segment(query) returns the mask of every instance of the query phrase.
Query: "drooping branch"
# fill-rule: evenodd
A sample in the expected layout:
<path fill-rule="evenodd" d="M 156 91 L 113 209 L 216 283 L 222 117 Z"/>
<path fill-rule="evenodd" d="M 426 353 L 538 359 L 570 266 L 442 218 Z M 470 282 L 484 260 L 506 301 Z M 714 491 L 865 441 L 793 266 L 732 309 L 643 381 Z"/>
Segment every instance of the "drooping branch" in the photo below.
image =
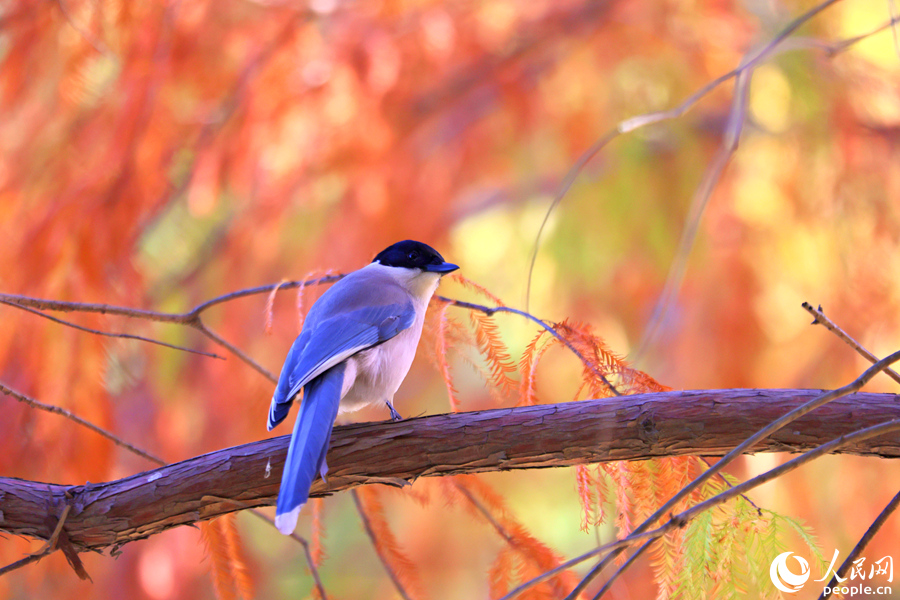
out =
<path fill-rule="evenodd" d="M 327 483 L 317 479 L 310 495 L 322 496 L 371 482 L 401 485 L 418 477 L 557 466 L 680 455 L 722 455 L 768 423 L 820 393 L 814 390 L 754 390 L 738 389 L 656 393 L 586 401 L 424 417 L 397 422 L 367 423 L 336 427 L 328 456 L 329 474 Z M 214 452 L 112 482 L 70 486 L 0 477 L 0 531 L 49 540 L 66 504 L 71 505 L 64 528 L 70 543 L 79 550 L 98 550 L 145 538 L 175 526 L 189 524 L 233 511 L 274 504 L 288 439 L 283 436 Z M 753 452 L 802 452 L 843 434 L 900 417 L 896 394 L 854 394 L 833 402 L 800 419 L 753 448 Z M 889 435 L 846 447 L 844 452 L 883 457 L 900 457 L 900 435 Z"/>

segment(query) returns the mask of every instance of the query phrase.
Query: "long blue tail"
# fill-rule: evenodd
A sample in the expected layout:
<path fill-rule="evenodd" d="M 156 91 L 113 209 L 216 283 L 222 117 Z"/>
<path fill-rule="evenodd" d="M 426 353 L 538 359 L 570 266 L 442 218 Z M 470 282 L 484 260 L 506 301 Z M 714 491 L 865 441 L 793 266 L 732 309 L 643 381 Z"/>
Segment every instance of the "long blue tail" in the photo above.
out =
<path fill-rule="evenodd" d="M 275 524 L 281 533 L 288 535 L 294 531 L 300 510 L 307 501 L 310 487 L 317 474 L 325 475 L 327 471 L 326 456 L 334 423 L 337 416 L 343 380 L 345 365 L 341 363 L 307 383 L 289 446 L 277 502 Z"/>

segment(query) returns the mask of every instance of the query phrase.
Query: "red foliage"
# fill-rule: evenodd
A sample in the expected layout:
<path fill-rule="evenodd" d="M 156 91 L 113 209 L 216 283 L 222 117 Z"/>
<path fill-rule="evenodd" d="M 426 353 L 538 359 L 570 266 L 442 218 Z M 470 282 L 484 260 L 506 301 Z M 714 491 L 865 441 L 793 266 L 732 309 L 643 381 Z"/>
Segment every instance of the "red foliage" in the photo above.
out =
<path fill-rule="evenodd" d="M 18 1 L 4 7 L 0 59 L 0 293 L 182 312 L 220 294 L 330 269 L 354 270 L 397 239 L 416 238 L 469 259 L 456 283 L 492 307 L 519 297 L 538 218 L 580 154 L 623 119 L 673 106 L 735 65 L 785 14 L 747 13 L 743 4 L 559 1 L 462 3 L 109 2 L 102 0 Z M 636 363 L 670 384 L 684 387 L 781 386 L 827 387 L 845 383 L 860 369 L 840 343 L 807 331 L 798 301 L 821 302 L 877 354 L 897 340 L 900 297 L 897 293 L 897 74 L 889 46 L 880 56 L 865 49 L 822 59 L 815 49 L 791 52 L 765 64 L 769 79 L 755 79 L 742 143 L 698 224 L 698 239 L 659 340 Z M 626 365 L 621 357 L 641 338 L 672 261 L 692 192 L 720 141 L 732 93 L 726 85 L 678 119 L 616 140 L 585 167 L 554 213 L 538 255 L 534 301 L 557 322 L 553 330 L 583 357 L 578 395 L 605 396 L 611 393 L 599 372 L 623 393 L 667 389 L 649 375 Z M 277 370 L 312 298 L 302 286 L 290 311 L 274 292 L 218 304 L 203 315 L 210 329 L 259 363 L 260 369 L 125 339 L 94 336 L 4 305 L 0 341 L 0 380 L 46 403 L 62 407 L 169 461 L 262 437 L 271 387 L 263 373 Z M 519 362 L 513 334 L 498 317 L 472 312 L 471 323 L 437 301 L 429 314 L 426 344 L 437 369 L 414 368 L 401 393 L 417 394 L 442 375 L 453 411 L 466 408 L 467 373 L 456 362 L 469 363 L 499 404 L 559 401 L 535 381 L 555 382 L 547 351 L 562 344 L 547 331 L 532 332 Z M 70 422 L 0 396 L 0 475 L 82 484 L 137 473 L 149 464 Z M 147 596 L 150 579 L 171 575 L 170 598 L 214 594 L 194 549 L 173 531 L 161 553 L 151 543 L 127 546 L 119 560 L 83 556 L 95 584 L 78 583 L 64 561 L 51 558 L 0 579 L 0 597 L 20 588 L 35 597 Z M 620 533 L 682 481 L 688 466 L 676 460 L 654 465 L 608 464 L 575 472 L 585 527 L 594 521 L 605 477 L 614 481 Z M 280 548 L 246 544 L 244 561 L 231 523 L 204 526 L 219 596 L 242 595 L 278 596 L 291 581 L 302 553 L 293 547 L 290 565 L 276 573 Z M 473 569 L 495 593 L 559 558 L 501 509 L 503 492 L 472 487 L 472 492 L 515 541 Z M 202 350 L 222 351 L 189 328 L 99 313 L 62 315 L 87 328 L 134 333 Z M 827 10 L 803 28 L 803 36 L 831 42 L 868 13 L 849 2 Z M 886 494 L 865 469 L 837 469 L 846 489 L 867 488 L 874 503 Z M 0 543 L 0 564 L 11 563 L 37 547 L 17 538 Z M 352 541 L 331 536 L 325 569 L 356 550 Z M 837 495 L 824 514 L 862 515 L 855 498 Z M 784 494 L 829 527 L 810 493 Z M 850 516 L 833 538 L 844 541 L 865 525 Z M 532 593 L 560 592 L 570 580 L 563 578 Z M 329 524 L 316 513 L 314 548 Z M 439 531 L 403 529 L 406 536 L 441 536 Z M 484 231 L 477 220 L 499 214 Z"/>

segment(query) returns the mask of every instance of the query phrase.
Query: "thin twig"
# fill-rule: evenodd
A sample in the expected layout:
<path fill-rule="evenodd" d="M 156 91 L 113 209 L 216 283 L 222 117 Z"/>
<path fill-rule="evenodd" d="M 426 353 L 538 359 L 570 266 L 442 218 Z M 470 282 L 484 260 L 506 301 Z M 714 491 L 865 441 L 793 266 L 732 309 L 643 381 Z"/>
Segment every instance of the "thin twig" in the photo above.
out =
<path fill-rule="evenodd" d="M 737 149 L 745 118 L 750 78 L 750 71 L 742 70 L 737 75 L 735 81 L 735 90 L 730 114 L 721 145 L 706 170 L 700 183 L 693 196 L 684 228 L 664 286 L 637 349 L 633 354 L 632 361 L 638 361 L 655 341 L 667 318 L 668 309 L 675 301 L 687 270 L 688 258 L 696 240 L 703 214 L 727 166 Z"/>
<path fill-rule="evenodd" d="M 64 524 L 71 510 L 72 505 L 67 503 L 64 507 L 55 527 L 49 539 L 42 545 L 40 549 L 0 569 L 0 576 L 17 569 L 37 561 L 57 550 Z M 80 578 L 85 578 L 90 579 L 77 557 L 69 560 L 70 564 Z M 64 543 L 68 543 L 64 536 Z"/>
<path fill-rule="evenodd" d="M 493 516 L 490 512 L 466 487 L 461 485 L 455 480 L 452 481 L 454 487 L 474 506 L 505 541 L 511 546 L 518 548 L 514 538 Z"/>
<path fill-rule="evenodd" d="M 597 600 L 603 596 L 606 592 L 610 590 L 613 584 L 620 574 L 626 570 L 642 555 L 646 552 L 655 540 L 656 539 L 649 539 L 635 552 L 629 557 L 625 563 L 621 565 L 609 580 L 607 580 L 592 600 Z"/>
<path fill-rule="evenodd" d="M 67 22 L 99 53 L 109 58 L 115 58 L 115 56 L 103 42 L 94 36 L 88 30 L 77 23 L 71 14 L 65 0 L 56 0 Z"/>
<path fill-rule="evenodd" d="M 605 552 L 619 548 L 626 548 L 634 544 L 636 540 L 651 538 L 652 532 L 632 536 L 594 548 L 547 571 L 520 585 L 498 600 L 512 600 L 527 590 L 544 581 L 587 560 Z"/>
<path fill-rule="evenodd" d="M 26 306 L 19 305 L 5 300 L 0 299 L 0 303 L 9 306 L 20 309 L 60 324 L 85 332 L 97 335 L 118 338 L 132 339 L 146 342 L 186 352 L 224 360 L 224 357 L 216 354 L 192 349 L 185 347 L 176 345 L 146 337 L 124 333 L 107 332 L 86 327 L 47 314 L 37 309 Z"/>
<path fill-rule="evenodd" d="M 103 304 L 71 302 L 43 299 L 20 295 L 0 293 L 0 303 L 26 310 L 69 312 L 78 312 L 113 315 L 159 322 L 185 325 L 196 329 L 217 344 L 226 349 L 236 357 L 273 382 L 278 381 L 274 375 L 238 348 L 225 340 L 206 326 L 202 319 L 202 313 L 212 307 L 231 300 L 270 292 L 275 289 L 290 289 L 304 286 L 331 283 L 340 279 L 345 275 L 338 274 L 305 281 L 291 281 L 240 290 L 219 296 L 206 301 L 183 313 L 172 313 Z"/>
<path fill-rule="evenodd" d="M 840 53 L 845 51 L 850 47 L 865 39 L 892 27 L 900 22 L 900 16 L 893 16 L 890 20 L 883 24 L 866 33 L 830 44 L 825 44 L 822 46 L 827 56 L 832 57 Z"/>
<path fill-rule="evenodd" d="M 250 366 L 266 378 L 273 383 L 277 382 L 277 377 L 257 362 L 244 352 L 211 330 L 204 324 L 198 321 L 197 329 L 216 343 L 225 348 L 238 358 Z"/>
<path fill-rule="evenodd" d="M 315 565 L 310 548 L 309 542 L 304 538 L 295 532 L 293 532 L 289 535 L 303 547 L 307 564 L 313 578 L 317 590 L 321 599 L 326 600 L 328 598 L 323 585 L 321 581 L 317 566 Z M 251 513 L 255 516 L 267 522 L 276 528 L 274 519 L 270 517 L 259 509 L 252 509 Z"/>
<path fill-rule="evenodd" d="M 451 299 L 443 296 L 434 296 L 438 300 L 459 307 L 482 312 L 489 316 L 499 312 L 509 313 L 519 315 L 536 323 L 546 330 L 561 343 L 565 346 L 608 387 L 615 396 L 623 395 L 611 383 L 604 374 L 600 371 L 567 340 L 556 331 L 551 324 L 525 311 L 505 306 L 490 307 L 468 302 Z"/>
<path fill-rule="evenodd" d="M 833 333 L 871 363 L 877 362 L 878 358 L 847 334 L 838 326 L 827 317 L 822 310 L 821 306 L 814 308 L 807 302 L 803 302 L 801 306 L 814 317 L 813 325 L 820 324 Z M 884 370 L 884 373 L 889 376 L 898 383 L 900 383 L 900 374 L 889 368 Z"/>
<path fill-rule="evenodd" d="M 57 545 L 60 534 L 71 509 L 71 504 L 66 504 L 50 537 L 42 548 L 34 554 L 43 555 L 54 551 L 57 549 Z"/>
<path fill-rule="evenodd" d="M 837 577 L 845 577 L 851 567 L 853 562 L 858 558 L 874 536 L 878 532 L 885 522 L 894 512 L 900 504 L 900 491 L 891 500 L 876 518 L 839 568 L 819 597 L 819 600 L 826 600 L 830 598 L 838 584 Z M 824 590 L 830 590 L 827 595 Z"/>
<path fill-rule="evenodd" d="M 888 0 L 888 4 L 891 18 L 892 30 L 892 37 L 895 54 L 900 58 L 900 36 L 898 33 L 897 28 L 892 26 L 898 21 L 898 12 L 895 0 Z"/>
<path fill-rule="evenodd" d="M 236 291 L 213 298 L 202 303 L 193 308 L 187 315 L 198 315 L 208 309 L 216 305 L 236 299 L 270 292 L 276 289 L 281 290 L 287 290 L 302 287 L 333 283 L 343 278 L 345 274 L 335 274 L 312 279 L 285 281 L 274 284 L 270 284 Z"/>
<path fill-rule="evenodd" d="M 67 410 L 57 406 L 46 404 L 8 387 L 0 382 L 0 392 L 12 397 L 34 408 L 60 415 L 103 436 L 118 445 L 160 466 L 167 464 L 163 460 L 123 440 L 111 432 L 92 423 L 78 416 Z"/>
<path fill-rule="evenodd" d="M 580 156 L 564 177 L 561 185 L 545 214 L 539 227 L 530 259 L 526 282 L 525 311 L 529 310 L 530 304 L 530 295 L 533 273 L 537 258 L 541 238 L 552 213 L 561 202 L 572 186 L 574 182 L 585 166 L 609 143 L 621 134 L 617 126 L 606 133 Z"/>
<path fill-rule="evenodd" d="M 0 301 L 10 305 L 21 306 L 26 306 L 44 311 L 48 310 L 60 312 L 78 312 L 115 315 L 161 322 L 188 324 L 195 316 L 195 310 L 187 313 L 169 313 L 104 304 L 61 301 L 36 298 L 22 295 L 1 293 Z"/>
<path fill-rule="evenodd" d="M 894 419 L 889 421 L 858 430 L 838 437 L 798 456 L 768 471 L 739 484 L 687 509 L 682 512 L 671 517 L 668 523 L 670 528 L 674 526 L 681 527 L 688 521 L 701 513 L 747 492 L 752 489 L 784 475 L 823 455 L 837 452 L 842 447 L 900 430 L 900 419 Z"/>
<path fill-rule="evenodd" d="M 394 570 L 383 553 L 364 507 L 363 506 L 357 490 L 353 489 L 351 494 L 360 517 L 367 534 L 372 542 L 375 551 L 385 570 L 399 594 L 405 600 L 411 600 Z"/>
<path fill-rule="evenodd" d="M 292 532 L 289 536 L 300 543 L 304 550 L 305 557 L 321 600 L 327 600 L 328 597 L 321 581 L 319 573 L 314 561 L 308 541 L 297 534 Z M 274 518 L 271 522 L 273 527 L 275 527 Z"/>
<path fill-rule="evenodd" d="M 742 498 L 757 511 L 758 515 L 762 517 L 762 509 L 746 495 L 742 495 Z M 730 481 L 720 472 L 717 473 L 717 478 L 721 480 L 727 487 L 733 487 Z M 707 457 L 699 457 L 710 469 L 713 465 Z"/>
<path fill-rule="evenodd" d="M 30 554 L 18 560 L 3 567 L 0 567 L 0 576 L 1 576 L 40 560 L 49 553 L 49 551 L 43 554 Z"/>

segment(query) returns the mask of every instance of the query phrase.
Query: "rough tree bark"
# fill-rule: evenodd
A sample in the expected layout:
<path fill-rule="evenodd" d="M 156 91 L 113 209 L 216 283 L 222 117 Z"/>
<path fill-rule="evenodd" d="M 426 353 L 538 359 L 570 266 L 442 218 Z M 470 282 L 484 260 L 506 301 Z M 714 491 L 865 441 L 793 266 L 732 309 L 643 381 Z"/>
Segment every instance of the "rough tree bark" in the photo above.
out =
<path fill-rule="evenodd" d="M 405 484 L 421 477 L 516 469 L 539 468 L 678 455 L 720 456 L 759 428 L 821 392 L 813 390 L 756 390 L 739 389 L 667 392 L 558 404 L 424 417 L 397 422 L 365 423 L 335 428 L 328 457 L 329 481 L 316 480 L 310 495 L 321 496 L 369 483 Z M 62 528 L 78 551 L 112 548 L 179 526 L 252 507 L 275 504 L 288 438 L 283 436 L 214 452 L 108 483 L 67 486 L 0 477 L 0 531 L 48 540 L 66 504 L 72 506 Z M 788 426 L 754 448 L 754 452 L 800 452 L 855 430 L 900 417 L 898 395 L 860 393 L 838 399 Z M 881 437 L 844 450 L 849 453 L 891 458 L 900 456 L 899 435 Z"/>

